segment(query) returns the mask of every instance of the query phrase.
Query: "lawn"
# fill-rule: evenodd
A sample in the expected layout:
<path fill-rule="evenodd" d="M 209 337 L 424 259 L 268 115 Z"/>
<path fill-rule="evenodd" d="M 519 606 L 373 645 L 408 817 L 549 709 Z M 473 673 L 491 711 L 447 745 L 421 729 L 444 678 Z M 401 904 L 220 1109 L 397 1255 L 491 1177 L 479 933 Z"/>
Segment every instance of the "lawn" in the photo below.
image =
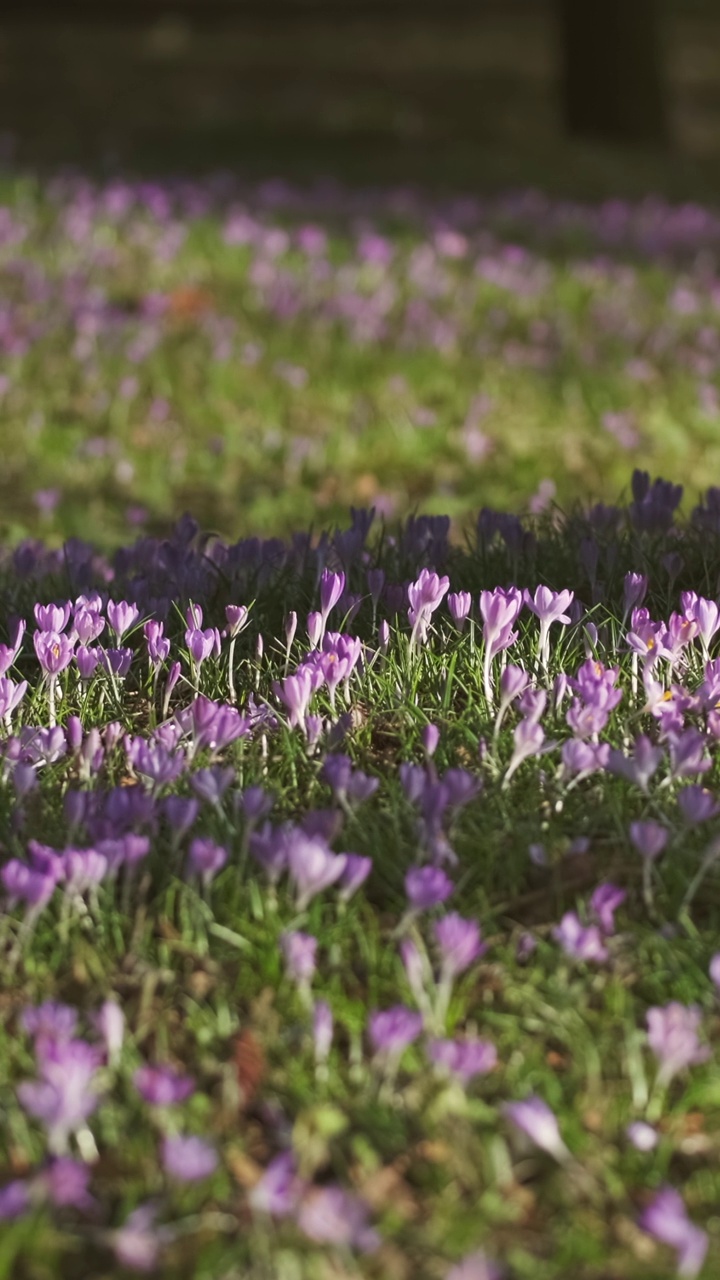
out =
<path fill-rule="evenodd" d="M 716 487 L 720 216 L 699 206 L 620 201 L 591 206 L 526 194 L 454 200 L 404 191 L 243 184 L 222 175 L 202 182 L 7 181 L 2 219 L 2 550 L 0 554 L 0 1280 L 115 1280 L 136 1273 L 196 1280 L 654 1280 L 716 1276 L 720 1255 L 719 1006 L 720 491 Z"/>
<path fill-rule="evenodd" d="M 616 498 L 633 464 L 680 477 L 695 495 L 718 470 L 720 411 L 716 381 L 720 287 L 715 271 L 720 222 L 713 210 L 650 199 L 585 205 L 531 193 L 479 198 L 426 197 L 411 189 L 368 190 L 268 182 L 245 186 L 224 175 L 203 181 L 91 183 L 77 178 L 6 180 L 0 238 L 3 468 L 0 493 L 4 538 L 86 536 L 115 546 L 133 530 L 160 533 L 184 509 L 221 535 L 277 535 L 341 521 L 349 506 L 373 505 L 383 517 L 446 512 L 466 526 L 484 503 L 516 510 L 566 503 L 579 494 L 595 500 Z"/>

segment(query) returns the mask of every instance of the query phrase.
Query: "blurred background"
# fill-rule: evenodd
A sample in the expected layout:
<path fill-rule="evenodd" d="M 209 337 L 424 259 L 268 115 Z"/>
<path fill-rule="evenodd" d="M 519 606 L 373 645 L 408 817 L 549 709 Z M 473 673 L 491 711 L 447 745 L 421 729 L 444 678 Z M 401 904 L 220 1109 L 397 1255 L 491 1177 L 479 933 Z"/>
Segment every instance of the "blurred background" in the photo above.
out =
<path fill-rule="evenodd" d="M 175 168 L 239 165 L 262 173 L 342 172 L 360 179 L 410 177 L 483 183 L 513 179 L 592 183 L 597 160 L 577 154 L 578 174 L 546 172 L 567 138 L 672 149 L 679 174 L 665 171 L 675 186 L 694 173 L 703 186 L 715 180 L 720 166 L 720 5 L 714 0 L 412 0 L 5 0 L 0 21 L 0 114 L 23 160 Z"/>
<path fill-rule="evenodd" d="M 82 536 L 109 543 L 162 530 L 186 508 L 224 534 L 275 534 L 343 519 L 349 505 L 371 505 L 390 519 L 416 511 L 450 514 L 462 531 L 483 505 L 538 510 L 582 499 L 616 499 L 636 465 L 671 476 L 696 492 L 720 476 L 720 10 L 714 0 L 140 0 L 5 0 L 0 19 L 0 434 L 5 444 L 0 486 L 0 532 L 4 538 Z"/>

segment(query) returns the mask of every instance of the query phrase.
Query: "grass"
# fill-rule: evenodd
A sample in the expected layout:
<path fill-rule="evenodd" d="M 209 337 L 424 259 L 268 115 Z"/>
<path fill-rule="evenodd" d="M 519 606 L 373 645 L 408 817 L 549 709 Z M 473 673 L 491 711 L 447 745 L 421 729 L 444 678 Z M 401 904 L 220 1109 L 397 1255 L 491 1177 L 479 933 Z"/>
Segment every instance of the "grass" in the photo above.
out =
<path fill-rule="evenodd" d="M 184 508 L 221 534 L 284 534 L 297 527 L 340 520 L 349 505 L 373 504 L 389 518 L 414 510 L 451 513 L 461 528 L 483 503 L 509 508 L 617 494 L 632 463 L 679 475 L 698 493 L 718 464 L 715 319 L 718 293 L 711 263 L 719 232 L 711 211 L 625 203 L 616 226 L 611 214 L 557 200 L 494 197 L 467 201 L 357 190 L 241 185 L 223 179 L 167 184 L 6 181 L 7 226 L 0 264 L 6 301 L 0 426 L 5 444 L 1 492 L 4 538 L 82 536 L 91 528 L 109 546 L 135 529 L 159 532 Z M 301 236 L 306 225 L 316 228 L 316 248 Z M 373 234 L 386 246 L 373 251 Z"/>
<path fill-rule="evenodd" d="M 342 556 L 361 611 L 342 626 L 350 598 L 337 605 L 329 623 L 360 637 L 365 654 L 333 712 L 325 687 L 312 700 L 320 724 L 290 728 L 278 683 L 309 659 L 304 617 L 317 602 L 318 551 L 272 547 L 262 573 L 251 542 L 227 553 L 181 525 L 169 543 L 146 540 L 114 559 L 113 597 L 139 600 L 140 620 L 123 642 L 133 652 L 128 676 L 80 681 L 74 662 L 58 678 L 60 718 L 70 732 L 79 714 L 83 741 L 47 765 L 38 764 L 31 727 L 49 723 L 48 686 L 26 641 L 11 675 L 30 682 L 7 737 L 0 817 L 6 858 L 33 859 L 31 838 L 59 849 L 91 847 L 127 831 L 151 836 L 148 856 L 92 887 L 58 888 L 27 936 L 18 905 L 5 915 L 2 1002 L 2 1146 L 7 1179 L 36 1178 L 63 1146 L 16 1091 L 42 1068 L 44 1050 L 21 1029 L 23 1009 L 53 999 L 78 1010 L 80 1036 L 98 1043 L 91 1016 L 108 997 L 122 1004 L 126 1035 L 117 1061 L 99 1068 L 100 1105 L 70 1136 L 69 1150 L 88 1165 L 95 1208 L 54 1207 L 40 1196 L 34 1209 L 3 1225 L 0 1276 L 35 1278 L 125 1275 L 117 1231 L 134 1208 L 151 1200 L 170 1235 L 155 1259 L 157 1274 L 177 1277 L 441 1276 L 479 1248 L 519 1280 L 643 1280 L 673 1274 L 672 1253 L 640 1228 L 637 1217 L 665 1182 L 680 1189 L 689 1213 L 712 1236 L 704 1278 L 717 1266 L 718 1010 L 708 968 L 717 939 L 717 878 L 711 866 L 691 906 L 683 901 L 718 825 L 684 822 L 677 797 L 691 780 L 717 790 L 715 736 L 699 701 L 680 709 L 682 729 L 667 716 L 681 693 L 699 689 L 704 667 L 695 641 L 653 669 L 673 693 L 648 712 L 643 684 L 635 696 L 621 619 L 624 575 L 631 568 L 649 574 L 649 612 L 667 621 L 678 591 L 667 549 L 682 551 L 682 587 L 713 595 L 716 534 L 695 520 L 663 532 L 672 517 L 655 489 L 608 532 L 598 517 L 545 515 L 528 527 L 523 548 L 490 536 L 463 550 L 417 522 L 398 539 L 334 537 L 320 555 Z M 577 782 L 559 765 L 568 708 L 550 698 L 541 722 L 552 750 L 521 765 L 509 786 L 503 785 L 520 717 L 514 708 L 493 743 L 497 704 L 484 687 L 482 625 L 477 618 L 460 633 L 441 603 L 425 643 L 413 647 L 403 613 L 384 595 L 375 618 L 364 572 L 380 565 L 391 584 L 412 581 L 423 558 L 448 575 L 455 592 L 504 584 L 568 586 L 589 609 L 569 627 L 554 624 L 549 670 L 537 666 L 537 621 L 525 609 L 508 655 L 540 689 L 577 670 L 590 648 L 601 662 L 618 663 L 623 697 L 599 738 L 627 751 L 640 730 L 660 744 L 662 760 L 647 792 L 605 769 Z M 227 600 L 253 605 L 232 657 L 239 706 L 255 720 L 249 734 L 216 751 L 180 739 L 180 781 L 157 786 L 131 763 L 123 733 L 149 738 L 162 717 L 164 674 L 154 686 L 139 623 L 153 611 L 162 617 L 182 671 L 169 714 L 180 716 L 201 695 L 228 700 L 228 640 L 193 678 L 182 611 L 190 598 L 205 608 L 204 626 L 223 626 Z M 302 906 L 284 876 L 273 888 L 256 860 L 241 797 L 258 784 L 273 797 L 272 821 L 298 824 L 313 814 L 336 847 L 372 858 L 371 877 L 345 905 L 332 887 Z M 453 982 L 446 1015 L 437 1012 L 391 1072 L 371 1051 L 367 1022 L 373 1010 L 416 1002 L 399 950 L 403 938 L 426 950 L 436 977 L 423 978 L 430 1002 L 438 1001 L 435 922 L 452 909 L 480 924 L 488 949 Z M 311 1238 L 294 1212 L 273 1222 L 252 1207 L 252 1190 L 273 1157 L 289 1149 L 306 1185 L 343 1188 L 360 1198 L 381 1236 L 373 1253 Z M 30 616 L 33 602 L 76 596 L 84 551 L 69 545 L 64 558 L 38 551 L 23 563 L 6 558 L 1 585 L 3 617 Z M 665 1089 L 644 1032 L 647 1010 L 674 1002 L 698 1006 L 711 1061 L 680 1071 Z M 591 890 L 610 880 L 626 892 L 601 963 L 584 962 L 552 932 L 565 911 L 588 921 Z M 440 827 L 421 823 L 399 769 L 408 761 L 423 767 L 425 793 L 452 767 L 482 788 L 468 803 L 447 808 Z M 465 1087 L 432 1069 L 425 1048 L 432 1034 L 491 1041 L 498 1064 Z M 573 1160 L 559 1163 L 520 1136 L 504 1112 L 506 1102 L 538 1094 L 552 1107 Z M 160 1137 L 180 1131 L 210 1140 L 220 1160 L 212 1176 L 184 1184 L 162 1170 Z M 445 905 L 408 918 L 404 877 L 412 865 L 450 854 L 454 894 Z M 191 831 L 177 840 L 163 815 L 168 794 L 193 795 L 199 769 L 229 766 L 227 788 L 216 804 L 204 799 Z M 195 1078 L 197 1090 L 181 1107 L 150 1107 L 132 1083 L 138 1065 L 169 1063 Z M 280 935 L 298 929 L 318 939 L 317 968 L 311 991 L 284 971 Z M 332 794 L 323 770 L 340 750 L 379 784 L 362 804 Z M 628 824 L 649 818 L 667 827 L 670 845 L 651 871 L 652 901 Z M 199 833 L 225 848 L 229 861 L 204 890 L 188 870 L 188 841 Z M 670 764 L 678 734 L 696 728 L 711 769 L 701 775 Z M 318 998 L 330 1004 L 335 1029 L 327 1063 L 316 1060 L 311 1021 Z M 643 1154 L 626 1137 L 627 1125 L 645 1117 L 657 1128 L 657 1147 Z M 594 539 L 604 585 L 593 594 L 582 540 Z M 98 556 L 83 588 L 108 580 L 110 563 Z M 439 747 L 430 761 L 421 735 L 430 721 L 439 729 Z M 94 808 L 70 825 L 76 793 L 89 793 Z M 301 620 L 287 657 L 284 618 L 293 609 Z M 389 646 L 378 648 L 378 619 L 390 621 Z M 32 765 L 30 779 L 13 764 L 19 750 Z"/>

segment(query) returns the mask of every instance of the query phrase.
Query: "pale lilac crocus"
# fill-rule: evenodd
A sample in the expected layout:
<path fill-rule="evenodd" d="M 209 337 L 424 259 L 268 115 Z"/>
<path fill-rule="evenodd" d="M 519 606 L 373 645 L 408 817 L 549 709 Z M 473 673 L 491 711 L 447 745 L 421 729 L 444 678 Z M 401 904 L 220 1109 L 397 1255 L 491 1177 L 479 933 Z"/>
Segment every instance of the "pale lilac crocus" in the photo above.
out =
<path fill-rule="evenodd" d="M 626 899 L 627 895 L 625 890 L 610 882 L 603 882 L 594 890 L 589 902 L 589 909 L 591 913 L 597 920 L 603 933 L 610 936 L 615 930 L 614 913 Z"/>
<path fill-rule="evenodd" d="M 542 725 L 524 718 L 517 726 L 513 734 L 514 748 L 502 784 L 503 789 L 507 788 L 515 772 L 525 760 L 551 749 L 554 744 L 545 744 L 545 733 Z"/>
<path fill-rule="evenodd" d="M 496 742 L 504 719 L 512 703 L 524 693 L 529 683 L 529 675 L 522 667 L 512 664 L 508 664 L 503 671 L 500 680 L 500 700 L 493 732 L 493 741 Z"/>
<path fill-rule="evenodd" d="M 481 938 L 480 928 L 475 921 L 462 918 L 459 914 L 452 912 L 435 922 L 433 930 L 440 951 L 443 976 L 451 979 L 462 973 L 479 957 L 485 952 L 486 947 Z"/>
<path fill-rule="evenodd" d="M 37 1044 L 39 1080 L 20 1084 L 17 1093 L 23 1108 L 41 1122 L 46 1130 L 49 1150 L 57 1155 L 66 1155 L 71 1135 L 85 1127 L 87 1120 L 99 1104 L 99 1093 L 94 1079 L 101 1059 L 98 1049 L 81 1040 L 63 1040 L 41 1039 Z"/>
<path fill-rule="evenodd" d="M 529 1138 L 537 1146 L 561 1163 L 567 1160 L 570 1154 L 560 1134 L 557 1118 L 552 1110 L 542 1099 L 534 1094 L 523 1101 L 509 1103 L 504 1106 L 503 1110 L 513 1125 Z"/>
<path fill-rule="evenodd" d="M 712 792 L 698 784 L 690 784 L 681 789 L 677 795 L 678 804 L 684 819 L 689 824 L 693 825 L 707 821 L 720 813 L 720 806 Z"/>
<path fill-rule="evenodd" d="M 669 832 L 663 825 L 652 820 L 646 821 L 637 821 L 630 824 L 629 831 L 631 841 L 638 852 L 645 860 L 652 861 L 658 858 L 665 848 L 669 837 Z"/>
<path fill-rule="evenodd" d="M 324 1073 L 326 1064 L 332 1044 L 334 1023 L 331 1009 L 327 1001 L 319 1000 L 314 1003 L 312 1024 L 314 1052 L 316 1069 L 320 1074 Z"/>
<path fill-rule="evenodd" d="M 287 976 L 301 988 L 308 988 L 313 978 L 316 968 L 317 938 L 297 930 L 281 934 L 280 945 L 284 960 Z"/>
<path fill-rule="evenodd" d="M 491 672 L 492 662 L 496 654 L 512 645 L 517 638 L 517 633 L 512 629 L 522 607 L 522 593 L 516 588 L 504 589 L 498 588 L 493 591 L 483 590 L 480 595 L 479 602 L 483 623 L 484 654 L 483 659 L 483 679 L 485 695 L 489 704 L 493 702 L 493 682 Z"/>
<path fill-rule="evenodd" d="M 333 853 L 324 841 L 317 837 L 308 836 L 301 828 L 293 828 L 287 837 L 287 863 L 290 877 L 296 888 L 296 909 L 302 912 L 316 895 L 339 880 L 345 870 L 346 860 L 345 855 Z"/>
<path fill-rule="evenodd" d="M 191 874 L 199 876 L 205 890 L 220 870 L 226 865 L 228 858 L 227 850 L 214 842 L 211 838 L 203 837 L 197 837 L 190 842 L 188 857 L 188 868 Z"/>
<path fill-rule="evenodd" d="M 114 999 L 108 999 L 102 1005 L 94 1018 L 94 1024 L 96 1029 L 102 1037 L 110 1067 L 114 1068 L 118 1063 L 122 1049 L 125 1031 L 125 1017 L 119 1004 Z"/>
<path fill-rule="evenodd" d="M 357 1196 L 339 1187 L 311 1187 L 302 1198 L 296 1217 L 297 1224 L 307 1237 L 317 1243 L 355 1248 L 364 1253 L 374 1252 L 380 1244 L 379 1236 L 369 1225 L 369 1207 Z"/>
<path fill-rule="evenodd" d="M 711 959 L 709 967 L 709 974 L 712 981 L 716 987 L 720 990 L 720 952 L 716 952 Z"/>
<path fill-rule="evenodd" d="M 459 1080 L 464 1087 L 476 1076 L 487 1074 L 495 1068 L 498 1059 L 496 1047 L 490 1042 L 478 1039 L 457 1040 L 451 1039 L 432 1039 L 427 1046 L 427 1056 L 436 1067 Z"/>
<path fill-rule="evenodd" d="M 277 1218 L 287 1217 L 294 1213 L 300 1198 L 305 1189 L 305 1184 L 297 1175 L 294 1153 L 289 1151 L 281 1153 L 270 1162 L 259 1179 L 249 1191 L 248 1200 L 253 1211 L 268 1214 Z"/>
<path fill-rule="evenodd" d="M 165 1138 L 162 1145 L 162 1162 L 165 1172 L 178 1181 L 185 1182 L 199 1181 L 212 1175 L 218 1165 L 218 1157 L 215 1148 L 209 1143 L 197 1136 L 174 1135 Z"/>
<path fill-rule="evenodd" d="M 374 1052 L 384 1058 L 391 1060 L 398 1059 L 404 1051 L 422 1033 L 423 1021 L 421 1015 L 403 1005 L 397 1005 L 387 1010 L 373 1013 L 369 1020 L 369 1035 Z"/>
<path fill-rule="evenodd" d="M 447 597 L 447 603 L 453 621 L 459 632 L 463 631 L 472 606 L 472 597 L 470 592 L 461 592 L 457 593 L 449 593 Z"/>
<path fill-rule="evenodd" d="M 702 1269 L 709 1243 L 707 1234 L 689 1219 L 681 1196 L 673 1187 L 665 1186 L 658 1191 L 639 1219 L 639 1226 L 655 1239 L 673 1249 L 677 1256 L 677 1275 L 684 1280 L 695 1280 Z"/>
<path fill-rule="evenodd" d="M 675 1076 L 690 1066 L 703 1064 L 710 1058 L 710 1048 L 699 1043 L 698 1032 L 702 1018 L 701 1009 L 674 1001 L 665 1006 L 656 1006 L 649 1009 L 647 1015 L 648 1043 L 659 1063 L 658 1082 L 659 1087 L 666 1087 Z"/>
<path fill-rule="evenodd" d="M 149 1203 L 138 1206 L 128 1217 L 122 1227 L 108 1233 L 108 1240 L 117 1260 L 123 1267 L 142 1272 L 151 1272 L 156 1268 L 162 1246 L 172 1238 L 171 1228 L 156 1226 L 158 1207 Z"/>
<path fill-rule="evenodd" d="M 553 931 L 553 936 L 570 958 L 589 963 L 604 963 L 608 958 L 608 953 L 603 941 L 602 935 L 598 927 L 594 925 L 584 926 L 575 912 L 566 912 Z"/>
<path fill-rule="evenodd" d="M 426 639 L 431 617 L 442 601 L 449 588 L 449 577 L 441 576 L 423 567 L 417 580 L 408 586 L 407 591 L 409 604 L 408 617 L 412 627 L 410 644 L 412 648 L 419 640 L 422 644 Z"/>
<path fill-rule="evenodd" d="M 659 1135 L 657 1130 L 651 1125 L 643 1121 L 636 1121 L 629 1124 L 624 1132 L 635 1149 L 643 1153 L 647 1153 L 655 1149 L 659 1142 Z"/>
<path fill-rule="evenodd" d="M 490 1260 L 483 1251 L 479 1250 L 472 1253 L 450 1268 L 445 1275 L 445 1280 L 502 1280 L 504 1273 L 502 1267 Z"/>
<path fill-rule="evenodd" d="M 452 894 L 454 886 L 442 868 L 426 866 L 410 868 L 405 877 L 405 889 L 410 907 L 414 912 L 424 911 L 441 904 Z"/>
<path fill-rule="evenodd" d="M 541 585 L 536 590 L 533 597 L 525 591 L 525 604 L 538 617 L 540 625 L 537 654 L 540 665 L 547 671 L 550 656 L 549 643 L 549 635 L 552 624 L 557 621 L 567 626 L 571 620 L 566 611 L 574 600 L 574 593 L 569 590 L 553 591 L 549 588 Z"/>
<path fill-rule="evenodd" d="M 133 1077 L 133 1082 L 139 1094 L 149 1105 L 166 1107 L 180 1104 L 188 1099 L 195 1091 L 195 1082 L 192 1077 L 180 1073 L 170 1066 L 165 1065 L 155 1066 L 144 1065 L 136 1070 Z"/>

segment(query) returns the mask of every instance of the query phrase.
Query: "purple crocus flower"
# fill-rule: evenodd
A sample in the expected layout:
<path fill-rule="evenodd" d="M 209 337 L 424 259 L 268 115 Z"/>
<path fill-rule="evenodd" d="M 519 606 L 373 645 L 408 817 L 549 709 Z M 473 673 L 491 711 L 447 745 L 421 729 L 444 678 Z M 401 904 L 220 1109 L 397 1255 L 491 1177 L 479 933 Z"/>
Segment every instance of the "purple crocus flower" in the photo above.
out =
<path fill-rule="evenodd" d="M 659 1062 L 658 1083 L 666 1087 L 675 1076 L 689 1066 L 703 1064 L 710 1056 L 710 1049 L 706 1046 L 701 1046 L 697 1037 L 702 1017 L 700 1009 L 694 1006 L 686 1006 L 678 1002 L 671 1002 L 666 1006 L 650 1008 L 647 1013 L 648 1043 Z"/>
<path fill-rule="evenodd" d="M 100 1099 L 93 1080 L 101 1060 L 99 1050 L 81 1040 L 65 1040 L 41 1039 L 37 1044 L 40 1080 L 21 1084 L 18 1089 L 18 1096 L 23 1107 L 45 1126 L 50 1150 L 57 1155 L 66 1155 L 70 1136 L 84 1125 L 97 1106 Z"/>
<path fill-rule="evenodd" d="M 689 1220 L 682 1198 L 674 1188 L 666 1186 L 661 1188 L 639 1218 L 640 1227 L 658 1241 L 674 1249 L 677 1255 L 678 1276 L 686 1280 L 694 1280 L 702 1269 L 708 1246 L 708 1235 Z"/>
<path fill-rule="evenodd" d="M 412 911 L 423 911 L 438 905 L 447 900 L 454 890 L 454 886 L 444 871 L 437 867 L 426 866 L 410 868 L 405 877 L 405 890 Z"/>
<path fill-rule="evenodd" d="M 575 912 L 567 912 L 553 931 L 553 936 L 568 956 L 579 961 L 594 963 L 602 963 L 608 959 L 608 952 L 604 945 L 600 931 L 596 925 L 584 926 Z"/>
<path fill-rule="evenodd" d="M 287 862 L 290 878 L 294 883 L 296 891 L 296 907 L 298 911 L 303 911 L 315 896 L 334 883 L 342 876 L 347 862 L 343 854 L 334 854 L 322 838 L 308 836 L 300 827 L 290 829 L 287 839 Z"/>
<path fill-rule="evenodd" d="M 51 677 L 55 677 L 67 667 L 73 658 L 73 643 L 67 636 L 51 631 L 36 631 L 33 636 L 33 641 L 36 655 L 43 671 Z"/>
<path fill-rule="evenodd" d="M 155 1226 L 158 1208 L 150 1203 L 139 1206 L 130 1214 L 122 1227 L 109 1233 L 109 1242 L 117 1260 L 123 1267 L 142 1272 L 151 1272 L 156 1268 L 162 1246 L 172 1238 L 171 1228 Z"/>
<path fill-rule="evenodd" d="M 439 606 L 449 589 L 449 577 L 441 576 L 423 567 L 417 580 L 408 586 L 407 591 L 409 604 L 408 617 L 412 627 L 411 646 L 419 640 L 422 644 L 426 639 L 431 616 Z"/>
<path fill-rule="evenodd" d="M 53 1001 L 47 1001 L 37 1006 L 26 1007 L 21 1014 L 21 1024 L 24 1030 L 35 1039 L 42 1038 L 51 1038 L 57 1041 L 68 1041 L 73 1039 L 77 1025 L 77 1010 L 65 1004 Z"/>
<path fill-rule="evenodd" d="M 123 1044 L 125 1031 L 125 1019 L 122 1009 L 115 1000 L 108 999 L 101 1006 L 94 1018 L 94 1026 L 101 1036 L 104 1043 L 109 1065 L 115 1066 L 120 1056 Z"/>
<path fill-rule="evenodd" d="M 22 1217 L 31 1210 L 32 1204 L 31 1189 L 27 1180 L 17 1179 L 8 1183 L 0 1189 L 0 1222 L 11 1221 Z"/>
<path fill-rule="evenodd" d="M 277 1217 L 286 1217 L 294 1213 L 305 1186 L 297 1174 L 294 1154 L 288 1151 L 280 1154 L 273 1159 L 248 1194 L 249 1203 L 253 1210 Z"/>
<path fill-rule="evenodd" d="M 533 1095 L 523 1101 L 506 1104 L 503 1109 L 513 1125 L 523 1133 L 537 1146 L 548 1153 L 559 1162 L 564 1162 L 570 1154 L 561 1137 L 556 1116 L 550 1108 L 541 1098 Z"/>
<path fill-rule="evenodd" d="M 323 622 L 323 632 L 328 616 L 342 595 L 345 588 L 346 578 L 343 572 L 334 573 L 326 569 L 322 573 L 320 581 L 320 594 L 321 614 Z"/>
<path fill-rule="evenodd" d="M 368 1253 L 375 1251 L 380 1243 L 377 1233 L 368 1225 L 369 1207 L 358 1197 L 339 1187 L 327 1186 L 310 1188 L 302 1198 L 296 1217 L 297 1224 L 306 1236 L 317 1243 L 349 1247 Z"/>
<path fill-rule="evenodd" d="M 711 959 L 709 967 L 709 975 L 715 986 L 720 989 L 720 952 L 716 952 Z"/>
<path fill-rule="evenodd" d="M 396 1005 L 389 1009 L 371 1014 L 369 1021 L 369 1035 L 373 1048 L 376 1053 L 392 1059 L 399 1057 L 408 1046 L 420 1035 L 423 1028 L 423 1020 L 421 1015 L 403 1005 Z"/>
<path fill-rule="evenodd" d="M 648 586 L 648 579 L 646 575 L 632 572 L 627 572 L 624 578 L 623 591 L 623 623 L 632 610 L 642 605 L 646 595 Z"/>
<path fill-rule="evenodd" d="M 643 1121 L 636 1121 L 628 1125 L 625 1131 L 629 1140 L 637 1150 L 646 1153 L 656 1148 L 659 1141 L 658 1131 L 651 1125 Z"/>
<path fill-rule="evenodd" d="M 460 1040 L 446 1039 L 436 1039 L 429 1042 L 427 1048 L 428 1056 L 432 1064 L 456 1077 L 465 1087 L 473 1077 L 491 1072 L 497 1064 L 497 1050 L 491 1042 L 477 1039 Z"/>
<path fill-rule="evenodd" d="M 211 1176 L 218 1166 L 218 1158 L 216 1150 L 211 1144 L 196 1136 L 175 1135 L 166 1137 L 162 1145 L 162 1162 L 165 1172 L 178 1181 L 189 1182 L 201 1180 Z"/>
<path fill-rule="evenodd" d="M 62 605 L 50 604 L 46 605 L 36 604 L 34 608 L 34 616 L 38 629 L 43 632 L 59 634 L 63 632 L 69 620 L 72 610 L 72 604 L 68 601 Z"/>
<path fill-rule="evenodd" d="M 533 597 L 525 591 L 525 604 L 538 617 L 540 624 L 538 647 L 538 659 L 545 670 L 549 661 L 549 634 L 551 625 L 556 621 L 568 626 L 571 620 L 566 612 L 574 598 L 574 593 L 568 589 L 556 592 L 545 586 L 538 586 Z"/>
<path fill-rule="evenodd" d="M 447 597 L 448 606 L 453 622 L 461 633 L 469 616 L 472 605 L 472 597 L 470 592 L 460 592 L 458 593 L 449 593 Z"/>
<path fill-rule="evenodd" d="M 630 824 L 629 831 L 631 841 L 636 849 L 644 859 L 653 860 L 658 858 L 666 846 L 669 836 L 668 830 L 660 824 L 652 820 L 642 822 L 637 821 Z"/>
<path fill-rule="evenodd" d="M 199 875 L 203 884 L 207 887 L 218 872 L 226 865 L 228 858 L 227 850 L 214 842 L 211 838 L 197 837 L 190 844 L 188 856 L 188 867 L 191 874 Z"/>
<path fill-rule="evenodd" d="M 602 932 L 607 935 L 611 935 L 615 930 L 614 913 L 627 897 L 626 891 L 610 882 L 604 882 L 597 886 L 592 895 L 589 902 L 589 910 L 598 921 Z"/>
<path fill-rule="evenodd" d="M 351 853 L 345 853 L 345 867 L 338 882 L 339 888 L 339 898 L 341 902 L 347 903 L 362 885 L 371 873 L 373 863 L 371 858 Z"/>
<path fill-rule="evenodd" d="M 445 977 L 452 978 L 462 973 L 480 956 L 485 952 L 486 946 L 481 939 L 480 929 L 475 921 L 464 919 L 457 913 L 450 913 L 434 923 L 434 933 L 441 955 L 443 973 Z"/>
<path fill-rule="evenodd" d="M 127 631 L 133 626 L 140 616 L 140 612 L 136 604 L 125 601 L 116 602 L 110 599 L 107 604 L 106 611 L 109 623 L 115 633 L 119 644 Z"/>
<path fill-rule="evenodd" d="M 298 931 L 283 933 L 280 938 L 280 945 L 285 963 L 286 971 L 291 980 L 302 986 L 307 986 L 312 981 L 316 968 L 317 939 L 311 935 Z"/>
<path fill-rule="evenodd" d="M 311 699 L 315 690 L 315 686 L 311 672 L 308 668 L 303 668 L 294 675 L 285 677 L 282 682 L 274 685 L 276 695 L 284 704 L 288 711 L 288 723 L 290 727 L 298 727 L 305 731 L 306 719 Z"/>
<path fill-rule="evenodd" d="M 635 740 L 633 756 L 629 757 L 619 750 L 611 749 L 609 753 L 607 768 L 609 772 L 626 778 L 640 787 L 643 792 L 647 794 L 649 782 L 663 759 L 663 750 L 659 747 L 654 747 L 648 736 L 640 734 Z"/>
<path fill-rule="evenodd" d="M 545 744 L 545 732 L 541 725 L 528 719 L 523 719 L 517 726 L 513 734 L 514 748 L 503 781 L 503 788 L 507 787 L 514 773 L 524 761 L 551 748 L 552 744 Z"/>
<path fill-rule="evenodd" d="M 313 1037 L 315 1060 L 317 1066 L 321 1066 L 326 1062 L 331 1048 L 333 1035 L 333 1017 L 329 1004 L 323 1000 L 317 1000 L 313 1007 Z"/>
<path fill-rule="evenodd" d="M 145 1065 L 136 1070 L 133 1077 L 133 1082 L 144 1101 L 153 1106 L 172 1106 L 183 1102 L 195 1092 L 195 1083 L 192 1077 L 178 1073 L 170 1066 L 151 1066 Z"/>
<path fill-rule="evenodd" d="M 711 792 L 697 784 L 690 784 L 679 791 L 677 797 L 679 807 L 685 820 L 689 824 L 697 824 L 708 820 L 720 814 L 720 806 Z"/>
<path fill-rule="evenodd" d="M 501 1267 L 489 1259 L 483 1251 L 476 1251 L 466 1257 L 458 1263 L 451 1267 L 445 1276 L 445 1280 L 502 1280 L 504 1273 Z"/>
<path fill-rule="evenodd" d="M 86 1211 L 93 1209 L 97 1203 L 87 1190 L 91 1175 L 90 1167 L 79 1161 L 68 1157 L 60 1157 L 51 1161 L 38 1177 L 35 1183 L 37 1189 L 43 1193 L 55 1208 L 70 1207 Z"/>

